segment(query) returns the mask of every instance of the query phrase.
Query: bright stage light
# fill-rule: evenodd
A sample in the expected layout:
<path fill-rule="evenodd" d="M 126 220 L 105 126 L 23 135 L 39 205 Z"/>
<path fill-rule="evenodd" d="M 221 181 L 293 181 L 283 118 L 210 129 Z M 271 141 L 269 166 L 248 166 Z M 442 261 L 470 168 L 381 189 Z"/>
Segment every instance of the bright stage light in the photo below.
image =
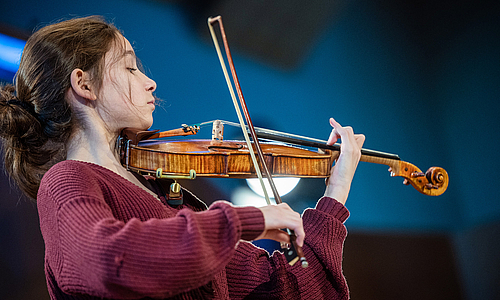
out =
<path fill-rule="evenodd" d="M 236 189 L 235 189 L 231 196 L 231 201 L 234 205 L 239 206 L 249 206 L 262 207 L 268 205 L 263 197 L 259 196 L 253 192 L 247 187 L 243 186 L 240 187 Z"/>
<path fill-rule="evenodd" d="M 300 178 L 294 178 L 288 177 L 286 178 L 273 178 L 274 183 L 280 196 L 283 196 L 292 191 L 299 182 Z M 264 193 L 261 185 L 258 178 L 251 178 L 246 180 L 248 185 L 258 196 L 264 197 Z M 266 189 L 270 198 L 274 198 L 273 194 L 268 181 L 266 178 L 263 178 Z"/>

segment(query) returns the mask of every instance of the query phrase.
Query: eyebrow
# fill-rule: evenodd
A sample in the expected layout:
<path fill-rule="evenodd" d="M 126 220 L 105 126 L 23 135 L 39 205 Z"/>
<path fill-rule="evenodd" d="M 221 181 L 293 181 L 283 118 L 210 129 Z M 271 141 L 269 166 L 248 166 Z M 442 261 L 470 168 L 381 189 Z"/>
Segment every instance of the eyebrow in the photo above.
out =
<path fill-rule="evenodd" d="M 134 51 L 132 50 L 126 50 L 124 54 L 124 56 L 127 55 L 131 55 L 135 57 L 136 56 Z"/>

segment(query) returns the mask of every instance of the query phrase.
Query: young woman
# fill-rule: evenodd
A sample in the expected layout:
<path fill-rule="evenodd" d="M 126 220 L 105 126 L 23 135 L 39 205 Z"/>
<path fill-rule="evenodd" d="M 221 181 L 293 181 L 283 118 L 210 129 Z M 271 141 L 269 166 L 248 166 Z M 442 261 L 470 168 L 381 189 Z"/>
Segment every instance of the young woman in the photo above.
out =
<path fill-rule="evenodd" d="M 152 125 L 156 84 L 138 69 L 134 51 L 127 39 L 112 25 L 96 16 L 69 20 L 41 28 L 30 37 L 25 46 L 15 84 L 2 87 L 0 91 L 0 132 L 4 149 L 6 169 L 25 194 L 37 201 L 41 230 L 45 243 L 45 270 L 49 293 L 52 299 L 134 299 L 147 298 L 198 299 L 348 299 L 348 290 L 341 268 L 343 242 L 347 233 L 343 224 L 349 213 L 344 206 L 359 158 L 364 136 L 354 134 L 351 127 L 343 127 L 331 118 L 332 131 L 328 143 L 342 139 L 341 154 L 332 172 L 324 196 L 318 202 L 316 208 L 306 210 L 302 217 L 285 204 L 265 207 L 235 207 L 224 201 L 215 202 L 209 208 L 186 190 L 182 205 L 173 207 L 168 205 L 152 184 L 139 175 L 129 172 L 121 165 L 115 147 L 116 140 L 123 127 L 147 129 Z M 310 265 L 305 270 L 297 264 L 289 266 L 281 252 L 271 255 L 247 242 L 258 239 L 271 239 L 287 242 L 290 238 L 279 228 L 289 228 L 295 231 Z"/>

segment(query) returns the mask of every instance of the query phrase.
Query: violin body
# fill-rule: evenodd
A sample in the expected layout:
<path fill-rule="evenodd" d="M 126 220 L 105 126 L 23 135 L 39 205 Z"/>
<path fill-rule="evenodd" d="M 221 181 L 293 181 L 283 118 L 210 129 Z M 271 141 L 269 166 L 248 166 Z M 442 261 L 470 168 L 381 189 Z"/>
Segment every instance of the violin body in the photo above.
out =
<path fill-rule="evenodd" d="M 242 178 L 248 178 L 257 177 L 249 152 L 246 141 L 219 141 L 198 139 L 200 140 L 171 140 L 167 141 L 153 140 L 142 141 L 135 145 L 130 144 L 122 152 L 122 163 L 129 169 L 151 174 L 156 174 L 158 168 L 162 169 L 163 174 L 183 176 L 189 174 L 191 170 L 195 171 L 197 177 Z M 333 151 L 327 150 L 322 153 L 313 151 L 298 147 L 273 143 L 260 142 L 265 162 L 273 176 L 282 177 L 322 178 L 329 177 L 334 158 Z"/>

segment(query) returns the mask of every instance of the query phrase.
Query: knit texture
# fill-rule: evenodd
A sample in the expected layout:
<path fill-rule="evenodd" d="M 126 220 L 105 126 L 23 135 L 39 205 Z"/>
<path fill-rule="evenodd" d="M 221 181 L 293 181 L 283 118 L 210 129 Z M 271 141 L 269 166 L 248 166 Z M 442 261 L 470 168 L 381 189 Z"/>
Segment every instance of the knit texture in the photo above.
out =
<path fill-rule="evenodd" d="M 260 210 L 253 207 L 234 207 L 229 202 L 217 201 L 205 211 L 205 205 L 188 191 L 184 191 L 184 205 L 173 208 L 117 174 L 97 165 L 75 161 L 64 161 L 51 168 L 43 177 L 37 198 L 41 229 L 45 244 L 45 271 L 51 299 L 140 299 L 144 298 L 173 299 L 348 299 L 348 290 L 341 268 L 343 242 L 347 233 L 343 223 L 349 214 L 343 205 L 330 198 L 321 198 L 316 209 L 305 210 L 303 217 L 306 234 L 306 244 L 303 249 L 310 265 L 306 270 L 297 265 L 289 266 L 281 253 L 275 252 L 272 256 L 248 242 L 261 234 L 264 228 L 264 219 Z"/>

